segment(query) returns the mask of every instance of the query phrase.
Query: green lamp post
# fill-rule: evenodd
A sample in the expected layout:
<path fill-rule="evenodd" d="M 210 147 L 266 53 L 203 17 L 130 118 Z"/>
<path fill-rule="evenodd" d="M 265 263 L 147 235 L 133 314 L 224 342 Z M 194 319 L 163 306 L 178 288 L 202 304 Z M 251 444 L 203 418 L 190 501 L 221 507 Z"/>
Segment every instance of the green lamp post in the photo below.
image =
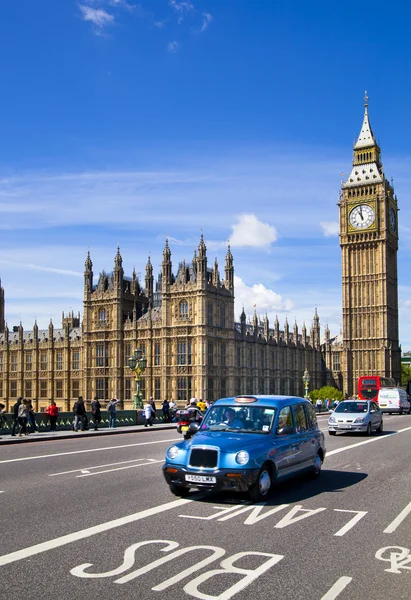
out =
<path fill-rule="evenodd" d="M 308 389 L 310 381 L 310 376 L 307 369 L 305 369 L 304 373 L 302 378 L 305 390 L 305 398 L 308 399 Z"/>
<path fill-rule="evenodd" d="M 134 396 L 133 409 L 141 409 L 143 406 L 140 390 L 141 375 L 145 371 L 147 364 L 146 358 L 143 355 L 141 349 L 136 349 L 133 355 L 128 358 L 128 367 L 134 372 L 135 376 L 136 386 L 136 390 Z"/>

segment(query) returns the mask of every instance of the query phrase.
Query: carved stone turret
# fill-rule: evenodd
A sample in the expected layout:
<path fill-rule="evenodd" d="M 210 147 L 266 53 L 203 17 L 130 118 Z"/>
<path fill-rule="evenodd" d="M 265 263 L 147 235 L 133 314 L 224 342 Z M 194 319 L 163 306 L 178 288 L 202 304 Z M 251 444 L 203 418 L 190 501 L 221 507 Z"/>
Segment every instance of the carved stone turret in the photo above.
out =
<path fill-rule="evenodd" d="M 225 279 L 224 284 L 226 288 L 232 291 L 234 288 L 234 274 L 233 257 L 231 252 L 230 245 L 228 245 L 228 248 L 225 261 Z"/>
<path fill-rule="evenodd" d="M 93 266 L 90 255 L 90 253 L 88 250 L 87 258 L 85 262 L 84 281 L 84 291 L 86 295 L 91 293 L 93 288 L 93 269 L 92 271 Z"/>
<path fill-rule="evenodd" d="M 154 285 L 153 268 L 151 262 L 150 256 L 149 255 L 146 267 L 145 284 L 145 293 L 147 297 L 149 300 L 149 304 L 151 307 L 153 300 L 153 291 Z"/>

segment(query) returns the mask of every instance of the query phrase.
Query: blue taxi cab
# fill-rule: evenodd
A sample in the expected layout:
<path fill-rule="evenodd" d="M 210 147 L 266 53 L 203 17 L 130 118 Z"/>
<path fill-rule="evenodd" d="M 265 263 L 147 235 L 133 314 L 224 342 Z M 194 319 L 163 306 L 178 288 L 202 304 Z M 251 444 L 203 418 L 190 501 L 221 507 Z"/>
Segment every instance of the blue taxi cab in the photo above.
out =
<path fill-rule="evenodd" d="M 207 490 L 247 491 L 252 500 L 256 502 L 264 500 L 269 494 L 274 482 L 308 471 L 313 477 L 319 477 L 326 451 L 324 437 L 318 426 L 314 408 L 308 400 L 291 396 L 258 396 L 238 396 L 218 400 L 210 407 L 201 423 L 191 423 L 189 430 L 189 438 L 168 448 L 163 473 L 172 493 L 178 496 L 186 496 L 191 488 Z"/>

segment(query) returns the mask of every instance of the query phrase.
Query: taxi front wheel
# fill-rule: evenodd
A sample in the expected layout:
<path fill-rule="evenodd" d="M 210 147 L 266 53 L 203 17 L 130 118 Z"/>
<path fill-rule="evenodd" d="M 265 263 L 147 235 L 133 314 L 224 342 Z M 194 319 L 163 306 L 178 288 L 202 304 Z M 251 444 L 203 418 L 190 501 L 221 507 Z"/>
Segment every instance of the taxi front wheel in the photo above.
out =
<path fill-rule="evenodd" d="M 248 492 L 251 499 L 255 502 L 260 502 L 268 497 L 272 487 L 272 483 L 273 483 L 271 470 L 268 466 L 263 466 L 260 470 L 256 481 L 251 487 Z"/>

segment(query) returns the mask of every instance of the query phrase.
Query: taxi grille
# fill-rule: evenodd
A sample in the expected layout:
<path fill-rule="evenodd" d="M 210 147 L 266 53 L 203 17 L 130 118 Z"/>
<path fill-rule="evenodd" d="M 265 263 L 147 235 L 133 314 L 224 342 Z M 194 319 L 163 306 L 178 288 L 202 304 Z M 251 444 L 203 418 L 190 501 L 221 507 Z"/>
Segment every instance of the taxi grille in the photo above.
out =
<path fill-rule="evenodd" d="M 190 466 L 194 467 L 211 468 L 216 468 L 218 459 L 218 451 L 214 449 L 194 448 L 191 450 L 190 461 Z"/>

